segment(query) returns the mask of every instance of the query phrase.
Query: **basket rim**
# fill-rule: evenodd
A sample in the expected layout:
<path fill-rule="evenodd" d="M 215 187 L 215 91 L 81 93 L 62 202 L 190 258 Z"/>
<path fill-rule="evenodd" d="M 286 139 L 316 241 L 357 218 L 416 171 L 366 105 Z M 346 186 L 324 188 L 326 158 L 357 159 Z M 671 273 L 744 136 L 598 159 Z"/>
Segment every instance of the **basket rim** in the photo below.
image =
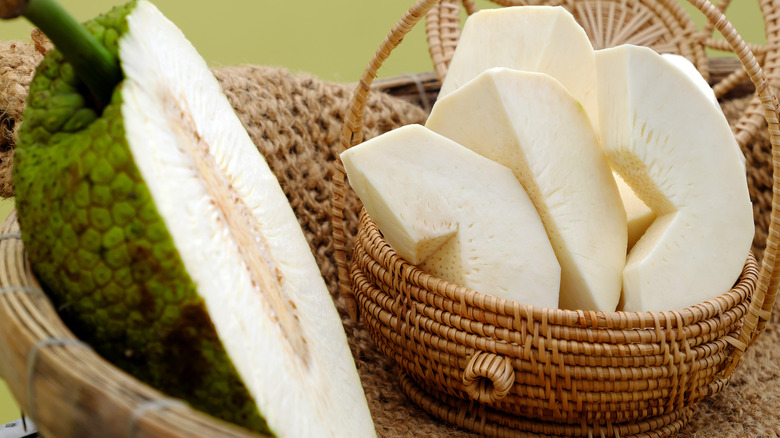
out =
<path fill-rule="evenodd" d="M 723 319 L 726 314 L 748 301 L 756 287 L 758 278 L 758 264 L 751 250 L 738 280 L 731 289 L 712 299 L 683 308 L 660 312 L 590 311 L 549 308 L 524 304 L 484 294 L 436 277 L 421 270 L 398 255 L 384 239 L 375 223 L 363 208 L 360 214 L 359 233 L 365 233 L 362 237 L 358 234 L 355 246 L 362 240 L 371 241 L 370 245 L 360 245 L 372 259 L 402 279 L 419 288 L 438 295 L 451 301 L 497 315 L 539 321 L 545 325 L 589 329 L 652 329 L 656 330 L 669 329 L 681 329 L 714 318 Z"/>

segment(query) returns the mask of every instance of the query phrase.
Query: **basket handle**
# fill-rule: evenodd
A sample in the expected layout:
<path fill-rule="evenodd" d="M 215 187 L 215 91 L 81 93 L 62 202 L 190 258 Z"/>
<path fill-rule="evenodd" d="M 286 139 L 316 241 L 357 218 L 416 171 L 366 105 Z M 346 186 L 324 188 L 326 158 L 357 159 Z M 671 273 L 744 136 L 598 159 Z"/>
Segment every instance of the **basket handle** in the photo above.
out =
<path fill-rule="evenodd" d="M 730 361 L 725 372 L 726 377 L 730 376 L 743 354 L 765 329 L 776 299 L 777 288 L 780 283 L 780 261 L 777 256 L 780 243 L 780 122 L 778 118 L 777 99 L 770 88 L 767 80 L 753 53 L 721 11 L 706 0 L 687 0 L 702 12 L 710 23 L 721 33 L 737 55 L 754 85 L 762 105 L 764 117 L 768 125 L 773 162 L 773 200 L 766 249 L 759 274 L 758 284 L 752 296 L 749 309 L 737 339 L 731 340 L 734 347 Z M 393 27 L 368 64 L 352 96 L 341 134 L 340 152 L 360 143 L 363 135 L 363 117 L 367 96 L 378 69 L 416 23 L 437 4 L 439 0 L 417 0 Z M 339 158 L 333 180 L 332 217 L 335 257 L 338 270 L 341 296 L 346 300 L 350 316 L 356 321 L 358 317 L 357 303 L 348 276 L 346 233 L 344 226 L 345 170 Z"/>
<path fill-rule="evenodd" d="M 471 356 L 462 374 L 462 382 L 465 390 L 471 398 L 482 403 L 493 403 L 501 400 L 508 395 L 515 382 L 515 373 L 510 358 L 487 352 L 478 352 Z"/>
<path fill-rule="evenodd" d="M 393 27 L 373 56 L 354 91 L 348 107 L 341 133 L 340 153 L 361 142 L 363 137 L 363 120 L 365 105 L 372 81 L 376 78 L 377 71 L 395 48 L 399 45 L 403 38 L 417 23 L 439 0 L 417 0 Z M 348 314 L 354 321 L 358 321 L 358 308 L 356 299 L 350 284 L 347 257 L 347 232 L 344 225 L 345 187 L 345 180 L 346 174 L 340 158 L 336 162 L 336 169 L 333 177 L 332 214 L 332 226 L 334 243 L 335 259 L 338 271 L 340 295 L 346 300 Z"/>

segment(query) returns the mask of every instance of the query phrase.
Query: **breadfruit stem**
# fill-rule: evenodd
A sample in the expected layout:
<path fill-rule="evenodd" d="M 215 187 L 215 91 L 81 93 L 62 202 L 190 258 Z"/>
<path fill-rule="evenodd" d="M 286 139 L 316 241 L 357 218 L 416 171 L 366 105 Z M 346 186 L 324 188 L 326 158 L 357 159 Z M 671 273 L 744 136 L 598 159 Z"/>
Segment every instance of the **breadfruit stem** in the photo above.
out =
<path fill-rule="evenodd" d="M 0 17 L 5 18 L 11 18 L 22 15 L 43 31 L 62 54 L 67 61 L 71 63 L 77 76 L 86 85 L 101 108 L 109 103 L 114 89 L 122 78 L 121 70 L 117 59 L 90 34 L 84 26 L 80 24 L 54 0 L 1 0 Z"/>

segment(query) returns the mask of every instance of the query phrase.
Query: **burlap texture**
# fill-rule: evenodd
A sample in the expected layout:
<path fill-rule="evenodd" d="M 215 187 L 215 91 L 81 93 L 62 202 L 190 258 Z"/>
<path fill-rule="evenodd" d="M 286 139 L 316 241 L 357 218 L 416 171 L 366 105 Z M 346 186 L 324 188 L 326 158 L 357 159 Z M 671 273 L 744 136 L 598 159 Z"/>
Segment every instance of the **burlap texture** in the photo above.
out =
<path fill-rule="evenodd" d="M 241 66 L 214 70 L 243 124 L 279 179 L 303 228 L 341 314 L 379 436 L 384 437 L 468 437 L 476 435 L 439 422 L 411 403 L 401 391 L 394 366 L 373 344 L 363 326 L 346 316 L 344 302 L 336 294 L 337 276 L 334 262 L 330 218 L 331 177 L 334 172 L 341 126 L 351 92 L 351 86 L 326 82 L 306 75 L 293 75 L 282 69 L 253 66 Z M 678 437 L 780 437 L 780 335 L 775 326 L 780 313 L 776 309 L 767 331 L 744 357 L 741 365 L 726 390 L 700 404 L 694 417 Z M 40 51 L 18 42 L 0 45 L 0 154 L 0 195 L 12 196 L 10 176 L 12 162 L 10 158 L 33 66 L 40 62 Z M 771 198 L 771 157 L 768 152 L 768 133 L 763 133 L 745 150 L 759 231 L 756 239 L 759 252 L 765 239 Z M 418 107 L 382 93 L 374 93 L 368 101 L 364 135 L 369 138 L 402 125 L 424 121 L 425 113 Z M 747 102 L 743 99 L 724 103 L 724 111 L 732 121 L 738 117 Z M 351 231 L 356 228 L 357 199 L 352 195 L 348 200 L 347 222 Z"/>

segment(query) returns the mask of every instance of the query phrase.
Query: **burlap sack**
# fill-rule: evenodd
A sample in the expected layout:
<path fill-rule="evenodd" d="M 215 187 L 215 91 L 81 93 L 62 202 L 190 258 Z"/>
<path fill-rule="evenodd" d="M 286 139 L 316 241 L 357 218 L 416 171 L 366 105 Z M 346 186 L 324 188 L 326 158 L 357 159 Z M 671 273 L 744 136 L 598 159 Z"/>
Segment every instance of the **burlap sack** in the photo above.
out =
<path fill-rule="evenodd" d="M 214 70 L 243 124 L 277 176 L 297 216 L 341 314 L 379 436 L 384 437 L 464 437 L 477 436 L 435 420 L 409 401 L 401 390 L 393 364 L 375 348 L 364 327 L 347 317 L 343 300 L 337 296 L 337 275 L 334 262 L 330 220 L 331 179 L 338 151 L 338 138 L 352 88 L 348 85 L 325 82 L 307 75 L 293 75 L 282 69 L 254 66 L 240 66 Z M 701 403 L 690 423 L 677 436 L 684 437 L 780 437 L 780 332 L 775 328 L 780 314 L 776 309 L 770 327 L 742 360 L 742 364 L 725 390 Z M 13 146 L 22 115 L 27 89 L 34 67 L 41 59 L 45 44 L 40 42 L 37 47 L 15 42 L 0 45 L 0 195 L 8 197 L 13 195 L 11 176 Z M 754 248 L 760 255 L 771 205 L 771 158 L 768 152 L 768 134 L 763 132 L 745 150 L 758 231 Z M 370 99 L 365 121 L 365 136 L 370 138 L 405 124 L 424 122 L 426 114 L 420 107 L 378 91 Z M 746 104 L 745 98 L 731 100 L 723 104 L 724 111 L 731 122 L 740 115 Z M 348 229 L 356 229 L 356 214 L 359 207 L 353 195 L 347 213 Z"/>

